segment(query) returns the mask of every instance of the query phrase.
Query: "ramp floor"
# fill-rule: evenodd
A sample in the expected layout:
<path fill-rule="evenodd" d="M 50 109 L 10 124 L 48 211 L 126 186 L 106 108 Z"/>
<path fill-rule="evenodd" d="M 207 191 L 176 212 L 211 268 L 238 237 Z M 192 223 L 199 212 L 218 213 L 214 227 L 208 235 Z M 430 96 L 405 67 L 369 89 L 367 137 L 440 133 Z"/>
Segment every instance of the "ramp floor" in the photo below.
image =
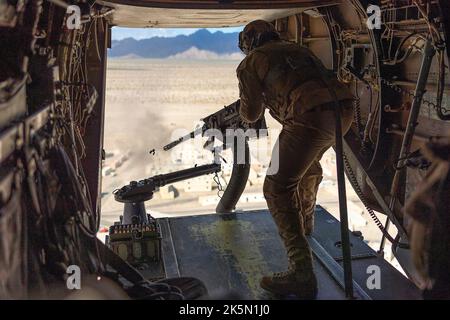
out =
<path fill-rule="evenodd" d="M 159 219 L 163 239 L 162 241 L 164 268 L 167 277 L 184 276 L 192 276 L 201 279 L 206 285 L 212 297 L 220 297 L 227 294 L 247 299 L 278 299 L 259 287 L 260 278 L 264 275 L 285 270 L 287 266 L 286 253 L 270 213 L 266 209 L 242 213 L 205 215 Z M 382 259 L 360 238 L 350 233 L 352 246 L 353 272 L 356 286 L 365 291 L 357 298 L 380 299 L 420 299 L 420 292 L 401 274 Z M 318 206 L 316 210 L 316 225 L 314 233 L 309 240 L 315 243 L 311 246 L 314 252 L 314 265 L 319 284 L 319 292 L 318 299 L 345 299 L 345 295 L 335 275 L 342 273 L 339 222 L 325 210 Z M 366 289 L 367 265 L 379 264 L 382 274 L 382 286 L 384 281 L 388 282 L 389 291 L 378 288 L 376 293 Z"/>

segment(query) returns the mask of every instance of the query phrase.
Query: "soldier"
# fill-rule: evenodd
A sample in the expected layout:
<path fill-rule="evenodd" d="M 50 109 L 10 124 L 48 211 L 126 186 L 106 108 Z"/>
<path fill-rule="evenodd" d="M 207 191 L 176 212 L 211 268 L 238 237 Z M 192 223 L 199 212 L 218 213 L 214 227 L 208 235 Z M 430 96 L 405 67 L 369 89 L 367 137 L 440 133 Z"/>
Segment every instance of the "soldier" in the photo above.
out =
<path fill-rule="evenodd" d="M 310 249 L 305 236 L 313 231 L 313 216 L 317 191 L 322 178 L 322 169 L 319 162 L 324 152 L 335 143 L 335 121 L 336 97 L 340 104 L 342 127 L 344 134 L 350 127 L 353 119 L 352 96 L 348 88 L 339 82 L 331 71 L 327 70 L 320 61 L 309 49 L 298 44 L 282 40 L 273 25 L 261 20 L 250 22 L 239 35 L 239 46 L 246 56 L 237 69 L 240 93 L 240 115 L 246 121 L 255 123 L 263 114 L 266 107 L 270 113 L 283 126 L 274 150 L 279 150 L 278 157 L 272 153 L 272 162 L 278 161 L 278 172 L 266 176 L 263 189 L 264 195 L 286 249 L 289 261 L 289 267 L 287 271 L 263 277 L 261 281 L 261 287 L 273 293 L 281 295 L 294 294 L 301 298 L 312 299 L 317 295 L 317 282 L 314 274 Z"/>
<path fill-rule="evenodd" d="M 450 200 L 449 196 L 450 192 L 450 135 L 437 139 L 433 139 L 426 143 L 421 149 L 425 157 L 431 164 L 423 180 L 418 184 L 405 203 L 405 212 L 407 217 L 411 218 L 407 225 L 409 233 L 409 240 L 411 251 L 411 259 L 416 268 L 417 274 L 414 280 L 423 290 L 424 299 L 442 299 L 446 300 L 450 299 L 450 258 L 448 254 L 443 254 L 450 252 Z"/>

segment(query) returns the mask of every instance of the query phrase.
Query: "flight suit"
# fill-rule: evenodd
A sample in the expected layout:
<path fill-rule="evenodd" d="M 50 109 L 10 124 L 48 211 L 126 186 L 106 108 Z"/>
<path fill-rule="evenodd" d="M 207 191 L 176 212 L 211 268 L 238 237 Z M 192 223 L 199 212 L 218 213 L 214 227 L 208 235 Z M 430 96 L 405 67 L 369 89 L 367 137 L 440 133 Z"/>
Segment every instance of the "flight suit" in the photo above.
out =
<path fill-rule="evenodd" d="M 441 300 L 441 299 L 450 300 L 450 247 L 450 200 L 449 196 L 450 192 L 450 131 L 448 136 L 431 140 L 422 146 L 421 151 L 424 156 L 431 164 L 421 182 L 417 185 L 406 201 L 404 209 L 406 225 L 411 254 L 411 260 L 414 264 L 415 268 L 414 282 L 424 289 L 423 294 L 424 299 Z"/>
<path fill-rule="evenodd" d="M 275 174 L 266 176 L 263 188 L 265 198 L 286 248 L 291 268 L 304 274 L 304 278 L 314 278 L 310 249 L 305 236 L 305 221 L 310 230 L 318 187 L 322 179 L 322 169 L 319 162 L 324 152 L 335 143 L 335 96 L 340 102 L 342 111 L 341 116 L 343 133 L 347 132 L 351 125 L 353 117 L 352 102 L 353 97 L 348 88 L 339 82 L 331 72 L 326 69 L 318 58 L 307 48 L 294 43 L 282 41 L 271 41 L 251 51 L 237 68 L 240 92 L 240 113 L 243 119 L 249 122 L 254 122 L 262 116 L 265 108 L 269 109 L 271 115 L 283 125 L 274 152 L 278 149 L 279 155 L 272 154 L 272 161 L 279 161 L 278 170 Z M 330 93 L 330 88 L 335 94 Z"/>

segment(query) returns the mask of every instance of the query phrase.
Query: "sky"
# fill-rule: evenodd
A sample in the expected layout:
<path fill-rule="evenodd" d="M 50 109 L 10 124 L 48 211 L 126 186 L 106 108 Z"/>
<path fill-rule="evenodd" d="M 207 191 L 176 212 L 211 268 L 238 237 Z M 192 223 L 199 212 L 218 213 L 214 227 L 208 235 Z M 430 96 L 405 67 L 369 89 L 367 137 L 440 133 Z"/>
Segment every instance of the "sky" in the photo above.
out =
<path fill-rule="evenodd" d="M 162 37 L 173 37 L 179 35 L 189 35 L 200 29 L 196 28 L 132 28 L 112 27 L 112 40 L 119 40 L 130 37 L 137 39 L 137 40 L 149 38 L 157 36 Z M 219 31 L 226 32 L 240 32 L 244 27 L 231 27 L 229 28 L 206 28 L 211 32 Z"/>

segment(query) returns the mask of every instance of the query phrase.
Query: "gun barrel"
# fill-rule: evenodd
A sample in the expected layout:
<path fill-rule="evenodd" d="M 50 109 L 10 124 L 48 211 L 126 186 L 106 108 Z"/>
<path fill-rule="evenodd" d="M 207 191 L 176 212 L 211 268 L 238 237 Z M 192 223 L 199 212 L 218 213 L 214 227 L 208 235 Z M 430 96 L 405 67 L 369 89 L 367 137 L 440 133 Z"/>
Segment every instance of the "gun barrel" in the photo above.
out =
<path fill-rule="evenodd" d="M 209 174 L 218 172 L 222 169 L 220 164 L 212 163 L 214 164 L 208 164 L 186 169 L 157 176 L 153 177 L 156 185 L 160 187 L 164 186 L 164 185 L 181 181 Z"/>
<path fill-rule="evenodd" d="M 164 146 L 163 149 L 165 151 L 167 151 L 173 148 L 179 144 L 184 141 L 184 137 L 180 137 L 180 138 Z"/>
<path fill-rule="evenodd" d="M 181 137 L 174 141 L 164 146 L 162 150 L 167 151 L 173 148 L 179 144 L 185 141 L 195 137 L 197 135 L 202 133 L 203 132 L 203 128 L 199 128 L 201 129 L 197 129 L 186 135 Z"/>
<path fill-rule="evenodd" d="M 119 202 L 129 202 L 136 203 L 149 200 L 153 197 L 153 193 L 158 190 L 158 188 L 168 184 L 209 174 L 219 172 L 221 169 L 221 165 L 216 163 L 208 164 L 182 170 L 165 174 L 158 175 L 139 181 L 133 181 L 129 184 L 115 191 L 114 194 L 115 200 Z"/>

